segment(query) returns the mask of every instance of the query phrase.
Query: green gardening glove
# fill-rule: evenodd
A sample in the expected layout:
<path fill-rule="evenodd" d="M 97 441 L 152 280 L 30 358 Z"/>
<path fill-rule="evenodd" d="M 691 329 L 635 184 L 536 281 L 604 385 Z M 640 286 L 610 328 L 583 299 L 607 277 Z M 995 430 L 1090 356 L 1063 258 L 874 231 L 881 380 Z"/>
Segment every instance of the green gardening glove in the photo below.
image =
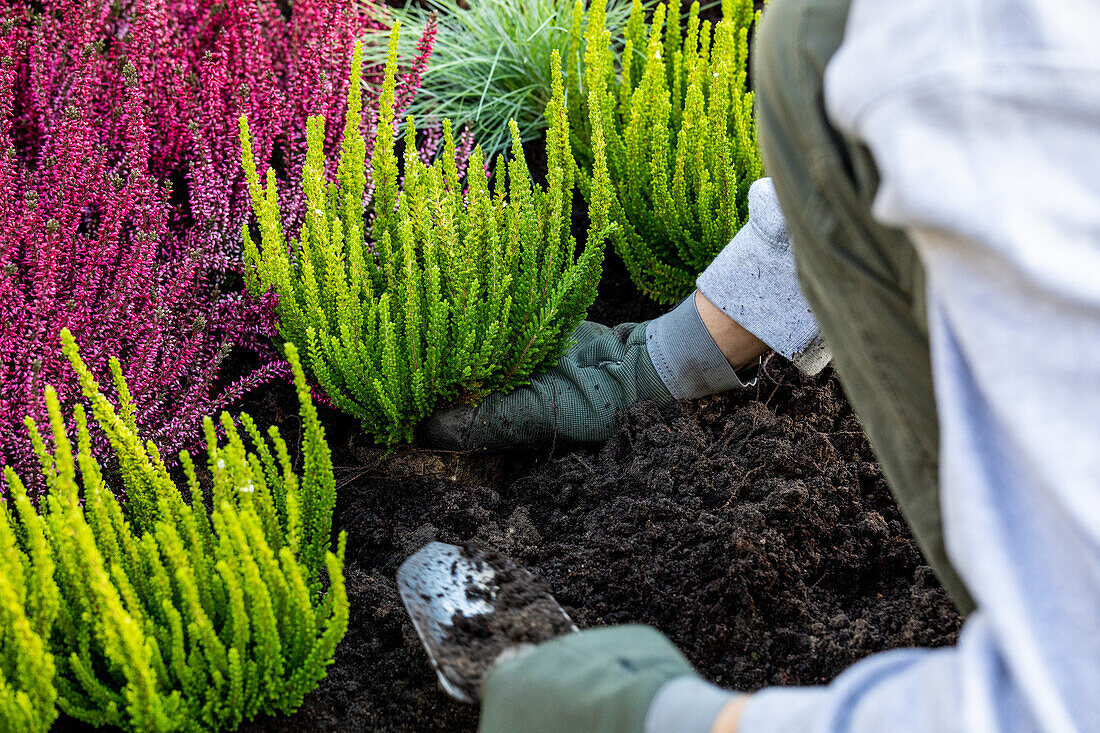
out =
<path fill-rule="evenodd" d="M 482 687 L 479 733 L 655 733 L 708 733 L 716 715 L 734 695 L 702 681 L 672 643 L 657 630 L 646 626 L 628 625 L 572 633 L 535 647 L 530 653 L 500 661 Z"/>
<path fill-rule="evenodd" d="M 741 381 L 709 334 L 696 310 L 694 293 L 671 312 L 646 323 L 620 325 L 613 328 L 583 322 L 573 335 L 577 343 L 549 370 L 533 377 L 530 384 L 505 395 L 492 394 L 476 407 L 462 407 L 438 412 L 425 422 L 421 433 L 429 444 L 450 449 L 518 447 L 553 443 L 600 443 L 611 436 L 618 414 L 638 400 L 650 400 L 659 404 L 692 399 L 755 383 Z M 759 179 L 749 191 L 749 220 L 696 281 L 703 295 L 731 319 L 811 375 L 823 369 L 830 357 L 800 288 L 786 224 L 770 179 Z"/>
<path fill-rule="evenodd" d="M 606 441 L 614 430 L 618 415 L 637 401 L 648 400 L 661 405 L 745 386 L 707 331 L 697 311 L 693 294 L 671 312 L 650 322 L 621 324 L 613 328 L 585 321 L 572 334 L 576 343 L 548 370 L 532 377 L 530 384 L 505 394 L 493 393 L 476 406 L 465 406 L 438 412 L 426 421 L 420 432 L 427 444 L 448 449 L 499 448 L 559 444 L 588 444 Z"/>

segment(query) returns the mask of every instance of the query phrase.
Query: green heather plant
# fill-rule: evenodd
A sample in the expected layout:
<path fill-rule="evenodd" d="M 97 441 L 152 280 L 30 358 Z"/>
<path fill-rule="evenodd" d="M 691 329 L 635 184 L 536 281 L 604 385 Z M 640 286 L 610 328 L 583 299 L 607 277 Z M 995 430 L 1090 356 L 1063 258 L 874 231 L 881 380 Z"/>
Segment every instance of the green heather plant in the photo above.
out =
<path fill-rule="evenodd" d="M 575 171 L 558 56 L 552 54 L 552 96 L 548 108 L 547 187 L 532 184 L 523 156 L 517 125 L 512 121 L 513 158 L 499 161 L 492 189 L 484 175 L 481 149 L 474 150 L 464 193 L 456 169 L 450 124 L 445 122 L 445 152 L 430 168 L 415 155 L 413 119 L 407 120 L 403 189 L 399 194 L 392 105 L 399 22 L 394 24 L 370 168 L 366 168 L 364 140 L 359 135 L 359 49 L 352 65 L 351 96 L 336 181 L 326 181 L 322 149 L 324 119 L 309 120 L 309 153 L 302 184 L 309 204 L 299 238 L 287 241 L 283 232 L 274 173 L 261 185 L 249 142 L 247 122 L 241 119 L 243 158 L 259 226 L 259 247 L 245 229 L 246 285 L 254 295 L 276 292 L 278 325 L 282 337 L 308 355 L 308 367 L 334 405 L 359 419 L 365 431 L 388 443 L 412 438 L 413 427 L 439 404 L 478 397 L 525 383 L 532 373 L 552 363 L 570 343 L 570 336 L 593 300 L 601 272 L 608 217 L 609 185 L 599 126 L 592 133 L 595 164 L 590 188 L 592 225 L 581 254 L 570 230 Z"/>
<path fill-rule="evenodd" d="M 56 707 L 57 691 L 54 683 L 55 661 L 48 647 L 50 633 L 59 610 L 59 591 L 53 576 L 54 566 L 50 553 L 45 523 L 24 491 L 18 491 L 0 502 L 0 729 L 12 733 L 35 733 L 48 731 L 57 716 Z"/>
<path fill-rule="evenodd" d="M 611 205 L 612 221 L 619 225 L 612 239 L 635 283 L 649 298 L 672 304 L 692 291 L 695 278 L 747 220 L 747 193 L 752 182 L 763 175 L 753 115 L 753 93 L 747 89 L 748 33 L 759 16 L 750 0 L 722 0 L 723 18 L 712 31 L 709 21 L 700 22 L 698 1 L 691 6 L 686 29 L 665 19 L 680 18 L 681 0 L 667 0 L 657 6 L 649 23 L 640 0 L 634 0 L 621 54 L 617 54 L 601 19 L 606 0 L 593 0 L 586 30 L 586 80 L 591 88 L 597 78 L 607 80 L 594 111 L 606 133 L 607 160 L 614 192 Z M 587 159 L 584 130 L 577 131 L 578 160 Z"/>
<path fill-rule="evenodd" d="M 0 513 L 1 593 L 13 616 L 22 607 L 26 620 L 20 642 L 39 660 L 36 671 L 21 667 L 14 680 L 43 705 L 38 713 L 45 721 L 51 708 L 50 661 L 59 709 L 76 719 L 136 731 L 190 731 L 231 729 L 261 713 L 291 713 L 320 681 L 347 626 L 348 608 L 342 573 L 345 539 L 341 533 L 336 554 L 329 551 L 335 492 L 330 453 L 293 346 L 286 347 L 301 405 L 304 463 L 301 478 L 294 473 L 287 447 L 274 427 L 265 439 L 249 416 L 241 415 L 238 426 L 224 413 L 219 422 L 226 438 L 219 442 L 213 420 L 206 418 L 209 478 L 200 484 L 199 473 L 186 451 L 180 455 L 186 490 L 178 488 L 155 446 L 138 438 L 132 401 L 117 360 L 112 360 L 118 408 L 102 393 L 67 330 L 62 332 L 63 350 L 77 374 L 94 421 L 109 440 L 115 460 L 107 470 L 93 457 L 88 419 L 82 404 L 76 404 L 68 430 L 55 391 L 45 389 L 52 441 L 50 449 L 32 419 L 27 423 L 48 489 L 37 514 L 31 506 L 24 485 L 11 467 L 5 468 L 6 506 Z M 4 644 L 0 670 L 18 666 L 17 647 Z M 34 641 L 49 638 L 50 654 Z M 23 602 L 12 605 L 7 587 Z"/>
<path fill-rule="evenodd" d="M 536 140 L 548 125 L 543 113 L 552 96 L 551 55 L 557 49 L 562 56 L 566 76 L 565 91 L 570 109 L 584 110 L 585 98 L 581 62 L 582 27 L 586 23 L 585 0 L 478 0 L 467 4 L 458 0 L 425 0 L 417 3 L 407 2 L 404 8 L 387 9 L 408 30 L 400 52 L 413 53 L 412 41 L 427 29 L 433 15 L 437 18 L 438 36 L 417 96 L 407 110 L 421 125 L 438 125 L 449 118 L 458 129 L 468 126 L 489 160 L 512 145 L 509 120 L 516 120 L 521 141 Z M 608 27 L 617 31 L 625 25 L 630 12 L 630 0 L 609 0 L 605 12 Z M 373 65 L 383 63 L 386 45 L 381 37 L 389 31 L 381 27 L 366 31 L 368 61 Z"/>

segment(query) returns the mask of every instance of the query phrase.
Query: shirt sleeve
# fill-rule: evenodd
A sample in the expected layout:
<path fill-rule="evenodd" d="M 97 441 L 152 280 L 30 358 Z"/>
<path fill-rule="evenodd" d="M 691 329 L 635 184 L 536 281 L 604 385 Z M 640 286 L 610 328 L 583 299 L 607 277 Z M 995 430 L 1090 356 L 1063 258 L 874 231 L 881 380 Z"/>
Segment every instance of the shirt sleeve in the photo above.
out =
<path fill-rule="evenodd" d="M 721 311 L 773 349 L 792 361 L 806 374 L 817 374 L 829 363 L 831 356 L 824 343 L 816 321 L 800 288 L 786 223 L 771 178 L 762 178 L 752 184 L 748 197 L 749 218 L 747 222 L 698 277 L 696 283 L 700 292 Z"/>
<path fill-rule="evenodd" d="M 1100 730 L 1100 402 L 1100 43 L 1100 3 L 1023 0 L 853 0 L 844 42 L 826 71 L 826 109 L 840 133 L 869 146 L 882 179 L 873 212 L 880 222 L 907 230 L 924 263 L 935 391 L 941 431 L 941 497 L 947 552 L 978 604 L 954 648 L 889 651 L 854 665 L 826 688 L 772 688 L 757 694 L 745 711 L 740 732 L 992 731 L 997 732 Z"/>

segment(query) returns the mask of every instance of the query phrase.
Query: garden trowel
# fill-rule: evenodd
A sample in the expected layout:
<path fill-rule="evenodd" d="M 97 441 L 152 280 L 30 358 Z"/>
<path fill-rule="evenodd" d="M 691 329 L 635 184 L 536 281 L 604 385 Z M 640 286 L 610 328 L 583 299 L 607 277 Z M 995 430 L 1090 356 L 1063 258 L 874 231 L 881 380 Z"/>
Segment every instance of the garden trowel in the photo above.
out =
<path fill-rule="evenodd" d="M 397 583 L 402 599 L 444 690 L 455 699 L 470 703 L 476 702 L 481 681 L 497 661 L 504 657 L 522 653 L 544 639 L 510 638 L 506 625 L 489 622 L 495 615 L 516 614 L 516 608 L 504 609 L 510 590 L 518 580 L 534 579 L 529 572 L 517 566 L 509 568 L 506 578 L 489 560 L 486 554 L 470 546 L 462 547 L 432 541 L 403 562 L 397 573 Z M 531 597 L 536 600 L 517 611 L 526 617 L 524 625 L 529 627 L 532 613 L 549 631 L 547 638 L 577 630 L 567 614 L 548 592 L 539 592 Z"/>

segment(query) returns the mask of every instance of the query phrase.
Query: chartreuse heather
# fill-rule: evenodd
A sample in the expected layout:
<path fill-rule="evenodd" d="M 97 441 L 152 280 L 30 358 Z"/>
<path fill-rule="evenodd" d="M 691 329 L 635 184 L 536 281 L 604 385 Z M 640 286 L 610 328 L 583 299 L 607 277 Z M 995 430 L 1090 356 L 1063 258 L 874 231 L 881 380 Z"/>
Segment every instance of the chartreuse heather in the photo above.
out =
<path fill-rule="evenodd" d="M 0 501 L 0 729 L 14 733 L 46 733 L 56 718 L 57 689 L 54 682 L 55 662 L 48 646 L 50 632 L 59 611 L 59 591 L 54 578 L 54 564 L 51 557 L 45 522 L 37 513 L 25 490 L 20 487 Z"/>
<path fill-rule="evenodd" d="M 287 239 L 281 220 L 274 173 L 268 170 L 266 186 L 259 181 L 246 121 L 241 122 L 244 163 L 258 221 L 259 244 L 245 231 L 246 285 L 254 295 L 273 291 L 278 295 L 277 317 L 281 335 L 308 355 L 308 367 L 335 406 L 360 419 L 364 430 L 386 444 L 411 438 L 414 426 L 439 404 L 471 399 L 526 383 L 531 374 L 553 362 L 570 343 L 570 336 L 594 298 L 602 267 L 603 245 L 608 226 L 609 185 L 600 129 L 593 134 L 595 163 L 591 190 L 593 216 L 586 246 L 580 253 L 570 230 L 576 166 L 572 157 L 560 62 L 554 53 L 552 97 L 547 109 L 547 186 L 532 185 L 514 122 L 512 159 L 498 161 L 493 187 L 480 172 L 468 175 L 465 192 L 454 163 L 455 147 L 448 122 L 442 159 L 427 167 L 415 153 L 413 121 L 407 123 L 402 191 L 398 192 L 399 168 L 394 149 L 394 72 L 399 26 L 394 24 L 370 169 L 366 168 L 365 142 L 360 135 L 359 50 L 355 54 L 343 147 L 335 182 L 326 181 L 321 145 L 325 120 L 313 117 L 309 124 L 309 155 L 302 182 L 309 206 L 298 238 Z M 468 170 L 483 171 L 482 153 L 475 151 Z"/>
<path fill-rule="evenodd" d="M 104 395 L 78 354 L 73 336 L 63 330 L 64 351 L 77 374 L 94 421 L 109 440 L 116 462 L 108 473 L 93 456 L 88 418 L 81 403 L 66 422 L 53 388 L 45 389 L 52 445 L 49 449 L 33 420 L 26 421 L 48 489 L 37 513 L 13 468 L 5 468 L 6 500 L 0 507 L 0 613 L 4 615 L 0 664 L 7 685 L 0 689 L 0 728 L 43 731 L 53 716 L 54 689 L 62 712 L 97 726 L 108 725 L 134 731 L 201 731 L 233 728 L 260 713 L 291 713 L 320 681 L 347 626 L 348 606 L 342 573 L 345 538 L 341 533 L 336 554 L 329 551 L 335 490 L 330 454 L 293 345 L 286 347 L 301 405 L 303 465 L 301 476 L 294 474 L 288 449 L 274 427 L 265 439 L 246 414 L 236 424 L 224 413 L 219 422 L 226 438 L 218 442 L 214 421 L 207 417 L 208 479 L 200 484 L 198 470 L 186 452 L 180 455 L 187 491 L 176 486 L 154 444 L 143 443 L 137 432 L 132 401 L 117 361 L 112 360 L 118 408 Z M 117 476 L 120 486 L 108 487 L 108 476 Z M 75 426 L 75 444 L 66 425 Z"/>
<path fill-rule="evenodd" d="M 607 160 L 614 191 L 611 220 L 619 225 L 612 239 L 634 282 L 646 295 L 660 302 L 673 303 L 691 292 L 696 277 L 748 219 L 747 190 L 763 174 L 753 115 L 753 95 L 747 84 L 748 32 L 759 16 L 750 0 L 723 0 L 723 18 L 712 31 L 710 21 L 700 21 L 698 1 L 691 5 L 685 33 L 680 25 L 681 0 L 668 0 L 658 5 L 648 25 L 640 0 L 634 0 L 632 13 L 626 27 L 622 54 L 616 58 L 602 17 L 607 0 L 593 0 L 586 29 L 585 76 L 590 90 L 598 77 L 607 81 L 595 108 L 606 131 Z M 582 128 L 576 137 L 578 160 L 588 158 L 586 135 Z"/>

